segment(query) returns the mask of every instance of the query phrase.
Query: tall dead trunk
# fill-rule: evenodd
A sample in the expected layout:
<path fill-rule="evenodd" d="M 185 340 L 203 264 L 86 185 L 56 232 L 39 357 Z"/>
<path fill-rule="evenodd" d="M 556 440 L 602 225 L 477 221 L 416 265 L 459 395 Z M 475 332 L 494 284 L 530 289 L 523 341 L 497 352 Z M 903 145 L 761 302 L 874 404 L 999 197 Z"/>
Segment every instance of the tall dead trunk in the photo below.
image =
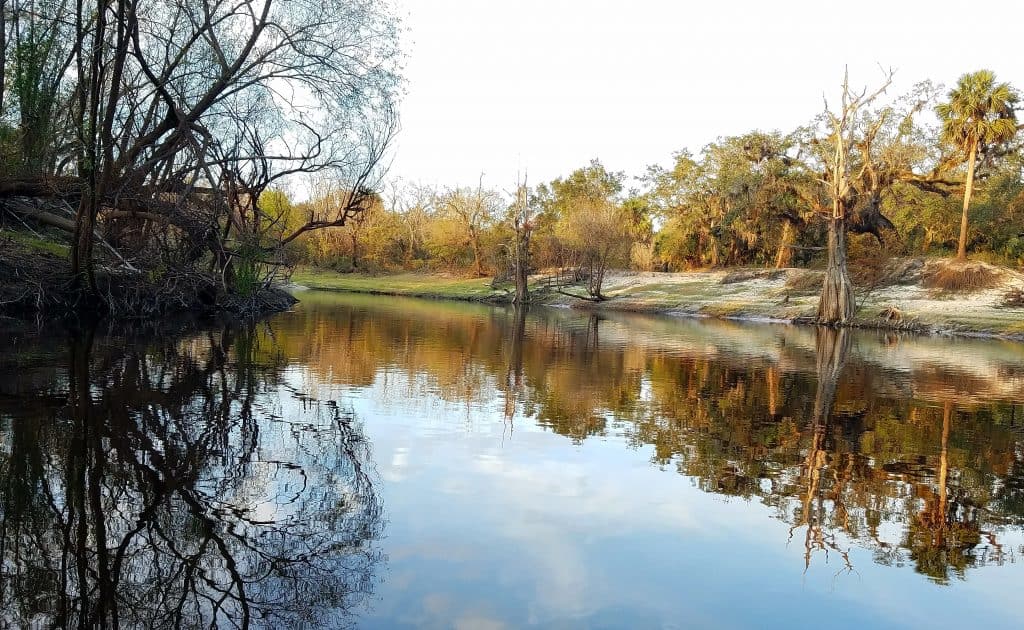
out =
<path fill-rule="evenodd" d="M 847 266 L 846 219 L 833 217 L 829 223 L 828 246 L 828 261 L 818 308 L 817 319 L 819 323 L 830 325 L 840 325 L 848 323 L 853 318 L 855 307 L 852 283 L 850 279 Z"/>
<path fill-rule="evenodd" d="M 793 253 L 793 249 L 790 247 L 793 243 L 794 230 L 792 224 L 788 221 L 784 221 L 782 234 L 780 239 L 780 243 L 775 262 L 775 268 L 780 269 L 788 267 L 792 265 Z"/>
<path fill-rule="evenodd" d="M 516 251 L 513 271 L 514 275 L 515 289 L 514 304 L 519 305 L 527 304 L 530 300 L 528 284 L 529 274 L 528 235 L 523 236 L 517 236 Z"/>
<path fill-rule="evenodd" d="M 973 185 L 975 173 L 975 164 L 977 156 L 977 141 L 971 145 L 968 162 L 968 172 L 965 184 L 965 192 L 963 202 L 960 232 L 958 244 L 957 259 L 961 261 L 965 261 L 967 257 L 968 221 L 968 214 L 970 202 L 973 190 Z"/>
<path fill-rule="evenodd" d="M 482 263 L 480 250 L 479 235 L 477 231 L 474 227 L 470 226 L 469 231 L 469 239 L 474 259 L 473 265 L 474 275 L 480 277 L 484 275 L 482 267 Z"/>
<path fill-rule="evenodd" d="M 76 12 L 78 47 L 78 67 L 80 76 L 88 76 L 88 82 L 79 88 L 79 105 L 81 110 L 78 114 L 77 131 L 81 145 L 79 160 L 79 171 L 85 187 L 77 212 L 74 237 L 72 247 L 72 273 L 78 286 L 92 299 L 98 300 L 98 294 L 93 266 L 93 253 L 94 233 L 106 171 L 109 167 L 100 168 L 100 161 L 105 152 L 101 151 L 101 104 L 104 88 L 104 58 L 106 50 L 107 0 L 100 0 L 95 7 L 95 21 L 90 35 L 88 28 L 90 8 L 79 2 Z M 84 43 L 91 34 L 91 43 L 87 57 Z"/>

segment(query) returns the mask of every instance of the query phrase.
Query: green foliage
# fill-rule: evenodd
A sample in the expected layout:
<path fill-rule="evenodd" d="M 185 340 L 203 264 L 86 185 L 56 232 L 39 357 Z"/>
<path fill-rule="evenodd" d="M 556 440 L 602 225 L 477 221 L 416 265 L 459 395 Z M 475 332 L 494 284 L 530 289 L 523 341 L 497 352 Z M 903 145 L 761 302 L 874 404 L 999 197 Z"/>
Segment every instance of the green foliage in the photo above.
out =
<path fill-rule="evenodd" d="M 936 112 L 942 122 L 942 141 L 959 150 L 964 160 L 972 147 L 997 145 L 1008 141 L 1016 135 L 1017 126 L 1014 108 L 1020 98 L 1008 83 L 997 83 L 993 71 L 983 69 L 960 77 L 956 86 L 949 94 L 949 100 L 936 106 Z"/>
<path fill-rule="evenodd" d="M 827 147 L 815 132 L 820 120 L 789 133 L 756 131 L 717 139 L 698 152 L 676 151 L 670 167 L 651 166 L 640 180 L 641 190 L 627 190 L 627 177 L 595 161 L 531 190 L 531 261 L 534 269 L 594 264 L 663 270 L 739 266 L 813 266 L 822 264 L 827 227 L 820 214 L 830 205 L 819 174 Z M 973 134 L 989 145 L 982 153 L 972 209 L 971 249 L 988 260 L 1024 265 L 1024 164 L 1018 148 L 1007 143 L 1016 91 L 983 72 L 967 76 L 936 111 L 946 115 L 941 128 L 918 123 L 917 115 L 932 108 L 940 89 L 927 81 L 876 111 L 863 112 L 854 125 L 859 148 L 852 153 L 850 213 L 868 212 L 867 219 L 850 238 L 850 262 L 868 272 L 890 255 L 942 255 L 956 248 L 960 216 L 957 154 L 965 150 L 948 144 Z M 351 271 L 355 247 L 362 267 L 372 270 L 432 269 L 470 273 L 479 264 L 483 272 L 495 274 L 506 268 L 511 227 L 500 210 L 503 203 L 492 190 L 451 188 L 440 192 L 423 190 L 366 214 L 363 222 L 302 240 L 300 261 Z M 984 126 L 967 124 L 977 118 L 976 100 L 985 107 Z"/>
<path fill-rule="evenodd" d="M 697 158 L 685 151 L 675 153 L 673 168 L 650 167 L 646 176 L 648 206 L 656 211 L 665 221 L 657 239 L 659 255 L 664 263 L 673 268 L 744 264 L 767 264 L 777 256 L 786 221 L 800 220 L 802 209 L 795 191 L 803 175 L 794 168 L 795 161 L 789 155 L 795 145 L 795 138 L 777 133 L 754 132 L 741 136 L 723 138 L 707 146 Z"/>
<path fill-rule="evenodd" d="M 234 260 L 234 270 L 232 286 L 233 292 L 243 297 L 252 297 L 261 288 L 264 276 L 260 268 L 261 264 L 259 260 L 260 253 L 259 249 L 251 246 L 242 246 Z"/>
<path fill-rule="evenodd" d="M 10 88 L 15 98 L 19 117 L 20 155 L 22 172 L 29 175 L 37 175 L 47 171 L 56 151 L 54 134 L 58 103 L 58 87 L 62 78 L 61 73 L 62 50 L 58 55 L 58 38 L 60 25 L 56 21 L 50 22 L 31 20 L 24 28 L 16 31 L 18 35 L 12 43 L 12 67 Z"/>

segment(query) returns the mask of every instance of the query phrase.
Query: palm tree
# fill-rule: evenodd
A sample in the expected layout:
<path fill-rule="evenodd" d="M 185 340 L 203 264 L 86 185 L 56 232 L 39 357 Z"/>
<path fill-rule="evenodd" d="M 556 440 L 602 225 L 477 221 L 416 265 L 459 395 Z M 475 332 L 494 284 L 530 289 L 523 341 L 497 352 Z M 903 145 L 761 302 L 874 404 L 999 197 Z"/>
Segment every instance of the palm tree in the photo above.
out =
<path fill-rule="evenodd" d="M 938 104 L 936 112 L 942 122 L 942 140 L 955 148 L 965 156 L 968 164 L 957 258 L 962 261 L 966 259 L 968 220 L 968 210 L 972 193 L 977 157 L 989 147 L 1010 141 L 1016 135 L 1017 125 L 1014 109 L 1018 96 L 1008 83 L 996 83 L 995 74 L 988 69 L 962 75 L 954 89 L 949 92 L 949 102 Z"/>

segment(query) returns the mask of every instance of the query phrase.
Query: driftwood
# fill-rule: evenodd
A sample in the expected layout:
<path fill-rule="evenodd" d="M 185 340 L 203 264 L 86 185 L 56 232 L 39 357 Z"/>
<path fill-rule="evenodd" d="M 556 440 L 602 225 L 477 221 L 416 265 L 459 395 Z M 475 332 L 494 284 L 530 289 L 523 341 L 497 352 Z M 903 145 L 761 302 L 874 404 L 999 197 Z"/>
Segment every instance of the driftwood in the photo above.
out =
<path fill-rule="evenodd" d="M 75 221 L 66 217 L 62 217 L 34 205 L 23 199 L 7 199 L 0 203 L 5 208 L 10 212 L 22 218 L 33 220 L 43 225 L 58 228 L 69 233 L 73 233 L 75 228 Z"/>
<path fill-rule="evenodd" d="M 590 302 L 596 303 L 606 301 L 604 300 L 608 299 L 603 296 L 588 296 L 580 295 L 572 293 L 565 291 L 560 288 L 555 288 L 555 292 L 570 297 Z"/>

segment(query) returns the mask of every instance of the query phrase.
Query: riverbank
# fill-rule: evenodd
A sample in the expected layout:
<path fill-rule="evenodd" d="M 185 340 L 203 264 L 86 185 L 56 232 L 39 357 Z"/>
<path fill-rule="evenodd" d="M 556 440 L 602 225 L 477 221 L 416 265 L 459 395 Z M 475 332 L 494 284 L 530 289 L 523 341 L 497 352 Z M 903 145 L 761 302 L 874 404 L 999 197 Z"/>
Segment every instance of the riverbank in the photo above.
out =
<path fill-rule="evenodd" d="M 946 260 L 896 259 L 870 273 L 861 270 L 855 279 L 857 307 L 854 327 L 902 330 L 936 334 L 997 337 L 1024 340 L 1024 304 L 1012 300 L 1014 290 L 1024 291 L 1024 275 L 1020 271 L 973 262 L 962 268 Z M 653 313 L 678 316 L 808 323 L 815 317 L 822 272 L 808 269 L 734 269 L 677 273 L 609 272 L 604 285 L 605 302 L 590 302 L 534 286 L 536 302 L 552 306 L 609 311 Z M 511 297 L 507 288 L 493 289 L 489 278 L 468 279 L 449 276 L 411 273 L 376 276 L 338 273 L 300 268 L 293 276 L 293 282 L 308 289 L 471 301 L 507 303 Z M 569 288 L 569 292 L 583 293 L 582 288 Z"/>
<path fill-rule="evenodd" d="M 64 243 L 15 230 L 0 230 L 0 317 L 19 319 L 59 319 L 86 320 L 107 317 L 116 320 L 157 320 L 184 315 L 190 318 L 224 315 L 243 318 L 253 318 L 287 309 L 295 303 L 295 298 L 278 287 L 257 287 L 245 294 L 226 291 L 218 277 L 194 267 L 173 268 L 161 266 L 145 269 L 137 269 L 121 261 L 98 258 L 95 274 L 99 298 L 88 298 L 73 279 L 69 260 L 70 248 Z"/>

